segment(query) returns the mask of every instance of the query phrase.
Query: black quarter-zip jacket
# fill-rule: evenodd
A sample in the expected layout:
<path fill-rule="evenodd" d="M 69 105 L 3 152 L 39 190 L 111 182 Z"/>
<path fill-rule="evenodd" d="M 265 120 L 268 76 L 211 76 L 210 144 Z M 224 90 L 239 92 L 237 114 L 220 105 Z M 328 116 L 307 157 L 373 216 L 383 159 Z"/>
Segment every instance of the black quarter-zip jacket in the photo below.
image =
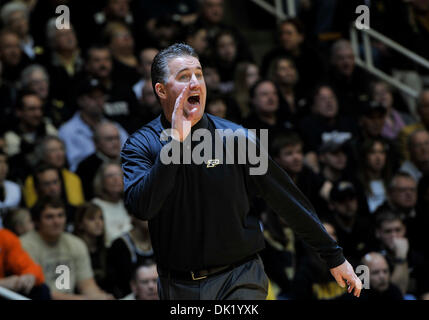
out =
<path fill-rule="evenodd" d="M 184 143 L 169 140 L 161 141 L 161 133 L 172 126 L 162 114 L 129 137 L 121 152 L 122 166 L 124 174 L 125 204 L 130 213 L 140 219 L 149 220 L 149 228 L 156 259 L 159 267 L 164 270 L 192 271 L 232 264 L 264 249 L 264 239 L 256 213 L 251 209 L 250 200 L 252 196 L 261 196 L 273 210 L 284 218 L 298 236 L 318 252 L 332 269 L 345 261 L 342 250 L 324 229 L 312 205 L 283 170 L 268 156 L 268 171 L 262 175 L 249 175 L 250 162 L 227 164 L 224 157 L 219 165 L 209 166 L 205 163 L 199 164 L 163 164 L 160 158 L 161 148 L 170 142 L 186 146 L 195 130 L 202 128 L 209 130 L 214 151 L 216 129 L 231 129 L 234 133 L 237 129 L 242 129 L 249 144 L 254 143 L 260 151 L 259 141 L 240 125 L 205 113 L 201 120 L 192 127 L 191 132 Z M 189 147 L 193 150 L 200 142 L 190 142 Z M 225 149 L 224 156 L 229 152 Z"/>

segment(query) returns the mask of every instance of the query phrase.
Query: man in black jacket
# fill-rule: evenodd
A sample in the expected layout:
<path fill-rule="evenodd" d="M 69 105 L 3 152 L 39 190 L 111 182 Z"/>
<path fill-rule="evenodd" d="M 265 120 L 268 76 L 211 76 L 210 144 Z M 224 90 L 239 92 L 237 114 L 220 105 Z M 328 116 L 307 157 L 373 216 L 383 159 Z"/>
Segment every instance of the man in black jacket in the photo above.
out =
<path fill-rule="evenodd" d="M 249 146 L 248 158 L 252 147 L 259 147 L 259 142 L 239 125 L 204 113 L 206 97 L 206 89 L 202 69 L 195 51 L 187 45 L 175 44 L 163 50 L 155 57 L 152 67 L 152 78 L 154 90 L 163 108 L 163 114 L 131 135 L 121 151 L 125 190 L 125 203 L 130 213 L 141 219 L 149 220 L 149 228 L 159 272 L 159 293 L 161 299 L 266 299 L 268 280 L 261 261 L 257 253 L 263 249 L 264 241 L 257 217 L 250 205 L 251 195 L 260 195 L 275 211 L 283 217 L 297 234 L 320 254 L 327 263 L 333 275 L 341 286 L 348 284 L 349 291 L 359 296 L 362 284 L 342 254 L 342 250 L 324 229 L 310 203 L 295 186 L 287 174 L 260 148 L 261 154 L 267 157 L 267 166 L 262 174 L 252 167 L 253 161 L 225 163 L 225 154 L 200 164 L 187 162 L 186 153 L 202 148 L 194 136 L 204 131 L 204 154 L 214 150 L 209 142 L 217 141 L 220 129 L 246 133 L 235 135 L 236 141 L 244 137 Z M 181 163 L 175 162 L 167 164 L 165 148 L 171 147 L 173 154 L 180 150 Z M 171 128 L 167 140 L 164 130 Z M 228 148 L 226 154 L 236 151 Z"/>

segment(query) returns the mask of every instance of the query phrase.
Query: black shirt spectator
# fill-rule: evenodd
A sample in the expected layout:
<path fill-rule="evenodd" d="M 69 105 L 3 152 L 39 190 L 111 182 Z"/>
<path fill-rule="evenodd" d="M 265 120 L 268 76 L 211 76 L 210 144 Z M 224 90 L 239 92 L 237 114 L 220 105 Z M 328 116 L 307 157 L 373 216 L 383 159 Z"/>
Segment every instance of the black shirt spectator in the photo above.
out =
<path fill-rule="evenodd" d="M 312 89 L 319 83 L 326 80 L 326 66 L 319 53 L 305 42 L 305 37 L 302 24 L 295 17 L 284 21 L 280 24 L 278 29 L 279 35 L 278 46 L 266 53 L 262 60 L 261 69 L 264 73 L 268 71 L 271 63 L 277 58 L 282 56 L 286 56 L 293 60 L 299 75 L 300 75 L 300 81 L 307 88 Z"/>

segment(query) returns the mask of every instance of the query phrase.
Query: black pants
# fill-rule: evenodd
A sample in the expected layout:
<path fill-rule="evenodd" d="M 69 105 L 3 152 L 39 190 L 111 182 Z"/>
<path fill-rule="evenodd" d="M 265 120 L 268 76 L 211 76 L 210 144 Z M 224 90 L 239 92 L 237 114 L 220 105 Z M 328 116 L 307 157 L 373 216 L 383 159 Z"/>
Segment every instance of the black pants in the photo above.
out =
<path fill-rule="evenodd" d="M 193 281 L 170 279 L 160 276 L 158 280 L 158 292 L 161 300 L 265 300 L 268 292 L 268 278 L 264 271 L 263 263 L 260 256 L 239 266 L 231 270 L 199 280 Z"/>

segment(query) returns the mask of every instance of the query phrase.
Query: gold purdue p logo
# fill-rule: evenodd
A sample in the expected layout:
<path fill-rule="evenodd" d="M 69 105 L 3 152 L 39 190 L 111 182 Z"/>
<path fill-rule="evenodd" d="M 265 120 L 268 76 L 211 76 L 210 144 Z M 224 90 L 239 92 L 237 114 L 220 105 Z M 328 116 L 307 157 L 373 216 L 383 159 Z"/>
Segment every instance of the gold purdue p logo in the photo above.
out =
<path fill-rule="evenodd" d="M 211 168 L 214 167 L 220 163 L 220 160 L 218 159 L 209 159 L 207 162 L 207 168 Z"/>

